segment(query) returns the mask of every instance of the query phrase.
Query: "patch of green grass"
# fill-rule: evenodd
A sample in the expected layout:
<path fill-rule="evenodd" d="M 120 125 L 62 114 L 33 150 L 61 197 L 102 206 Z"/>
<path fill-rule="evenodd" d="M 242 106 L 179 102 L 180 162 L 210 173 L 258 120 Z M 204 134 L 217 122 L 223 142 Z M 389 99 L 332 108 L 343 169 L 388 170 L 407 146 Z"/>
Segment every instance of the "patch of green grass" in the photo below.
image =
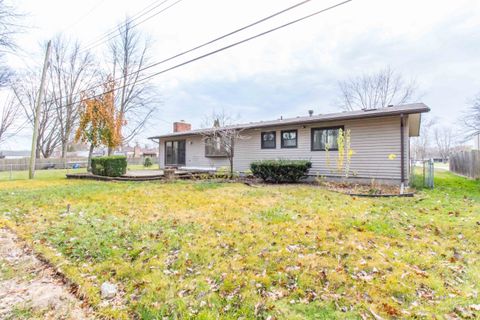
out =
<path fill-rule="evenodd" d="M 353 218 L 348 222 L 348 226 L 356 229 L 362 231 L 369 231 L 374 233 L 378 235 L 390 237 L 394 238 L 398 236 L 399 232 L 398 225 L 391 221 L 391 219 L 374 217 L 375 218 L 357 219 Z"/>
<path fill-rule="evenodd" d="M 7 261 L 1 260 L 0 261 L 0 281 L 4 280 L 8 280 L 14 277 L 15 275 L 15 271 L 12 267 Z"/>
<path fill-rule="evenodd" d="M 82 173 L 87 171 L 84 167 L 79 169 L 60 169 L 40 170 L 36 170 L 35 175 L 37 179 L 47 180 L 56 179 L 65 176 L 66 173 Z M 17 170 L 11 172 L 7 170 L 8 171 L 0 171 L 0 181 L 24 180 L 28 180 L 28 170 L 17 171 Z"/>
<path fill-rule="evenodd" d="M 7 316 L 5 320 L 22 320 L 33 319 L 34 317 L 38 319 L 39 313 L 35 314 L 35 313 L 31 307 L 25 306 L 26 307 L 19 306 L 15 306 L 10 314 L 8 315 Z"/>
<path fill-rule="evenodd" d="M 281 207 L 272 207 L 274 208 L 269 208 L 262 211 L 258 214 L 259 219 L 269 222 L 273 222 L 274 223 L 291 221 L 295 219 L 296 215 L 293 213 Z"/>
<path fill-rule="evenodd" d="M 212 189 L 216 189 L 222 187 L 224 184 L 212 181 L 201 181 L 194 184 L 194 189 L 198 191 L 203 191 Z"/>
<path fill-rule="evenodd" d="M 275 185 L 252 188 L 242 184 L 201 181 L 150 182 L 146 183 L 65 180 L 61 171 L 40 175 L 36 180 L 0 181 L 0 225 L 10 227 L 76 283 L 101 316 L 119 319 L 139 318 L 146 319 L 176 318 L 181 319 L 260 319 L 272 316 L 281 319 L 358 319 L 372 311 L 387 319 L 398 313 L 397 318 L 419 317 L 424 313 L 431 318 L 449 313 L 458 305 L 479 304 L 474 294 L 480 290 L 480 266 L 478 258 L 480 197 L 480 182 L 468 180 L 446 172 L 436 172 L 435 190 L 420 190 L 414 198 L 355 198 L 306 185 Z M 114 308 L 101 303 L 99 289 L 104 280 L 118 284 L 125 301 L 125 308 Z"/>
<path fill-rule="evenodd" d="M 146 167 L 142 164 L 135 165 L 129 164 L 127 168 L 127 170 L 133 170 L 137 171 L 142 170 L 159 170 L 159 167 L 157 163 L 153 163 L 152 166 L 148 167 Z"/>
<path fill-rule="evenodd" d="M 297 303 L 283 306 L 286 310 L 285 314 L 285 318 L 292 319 L 310 319 L 319 320 L 342 319 L 362 319 L 354 312 L 350 311 L 347 307 L 343 306 L 343 311 L 341 307 L 339 311 L 337 307 L 334 303 L 322 303 L 315 302 L 307 304 Z"/>

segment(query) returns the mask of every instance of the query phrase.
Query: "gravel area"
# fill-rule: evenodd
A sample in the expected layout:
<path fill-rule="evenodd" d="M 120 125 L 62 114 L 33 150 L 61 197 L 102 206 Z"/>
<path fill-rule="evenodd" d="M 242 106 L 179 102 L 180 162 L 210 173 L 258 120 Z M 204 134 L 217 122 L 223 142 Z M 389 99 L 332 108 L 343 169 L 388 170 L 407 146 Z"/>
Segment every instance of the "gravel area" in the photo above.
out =
<path fill-rule="evenodd" d="M 55 274 L 54 270 L 40 261 L 29 250 L 24 248 L 19 244 L 16 236 L 10 231 L 6 229 L 0 229 L 0 319 L 79 319 L 94 319 L 89 310 L 83 306 L 81 301 L 76 298 Z"/>

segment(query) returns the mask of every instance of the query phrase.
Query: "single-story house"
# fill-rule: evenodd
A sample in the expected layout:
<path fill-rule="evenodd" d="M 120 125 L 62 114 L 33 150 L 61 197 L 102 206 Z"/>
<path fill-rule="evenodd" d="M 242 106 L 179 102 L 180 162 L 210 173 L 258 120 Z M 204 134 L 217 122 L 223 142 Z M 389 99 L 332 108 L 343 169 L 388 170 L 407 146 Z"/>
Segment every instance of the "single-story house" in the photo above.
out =
<path fill-rule="evenodd" d="M 338 156 L 337 138 L 340 132 L 350 132 L 350 147 L 353 151 L 349 165 L 349 179 L 365 183 L 373 179 L 380 183 L 394 184 L 409 183 L 410 138 L 419 136 L 422 113 L 431 111 L 424 103 L 415 103 L 382 108 L 314 115 L 310 111 L 308 116 L 292 118 L 282 118 L 270 121 L 263 121 L 227 126 L 241 131 L 242 138 L 235 142 L 233 162 L 234 170 L 240 172 L 248 171 L 252 161 L 268 159 L 298 159 L 309 160 L 313 163 L 308 176 L 320 176 L 328 178 L 338 178 L 345 175 L 336 169 L 336 160 Z M 213 128 L 192 130 L 191 125 L 183 121 L 174 123 L 173 133 L 156 136 L 149 139 L 159 143 L 159 164 L 161 168 L 170 167 L 212 168 L 229 167 L 229 161 L 220 150 L 215 150 L 215 145 L 205 142 Z"/>

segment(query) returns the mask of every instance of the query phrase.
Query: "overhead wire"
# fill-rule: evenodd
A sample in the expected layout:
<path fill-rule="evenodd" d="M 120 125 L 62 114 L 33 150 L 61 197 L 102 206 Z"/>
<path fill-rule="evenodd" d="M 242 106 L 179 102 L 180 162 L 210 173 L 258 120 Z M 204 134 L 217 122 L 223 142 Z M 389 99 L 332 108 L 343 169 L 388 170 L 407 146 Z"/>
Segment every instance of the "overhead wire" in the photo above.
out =
<path fill-rule="evenodd" d="M 86 46 L 80 51 L 82 52 L 90 50 L 103 44 L 109 41 L 122 34 L 123 28 L 127 28 L 127 24 L 133 24 L 128 27 L 132 28 L 132 29 L 144 23 L 166 11 L 179 3 L 184 0 L 178 0 L 157 12 L 154 13 L 137 23 L 134 22 L 155 10 L 171 0 L 157 0 L 152 3 L 124 22 L 117 27 L 106 33 L 98 39 L 92 42 L 86 44 Z M 154 6 L 151 6 L 156 3 L 159 3 Z"/>
<path fill-rule="evenodd" d="M 149 75 L 137 80 L 136 84 L 146 81 L 152 78 L 170 71 L 181 67 L 210 56 L 234 47 L 247 42 L 266 35 L 284 28 L 329 11 L 353 1 L 354 0 L 345 0 L 325 8 L 306 15 L 262 32 L 246 38 L 242 40 L 238 41 L 201 55 L 170 67 L 159 71 Z M 96 98 L 102 96 L 104 92 L 73 102 L 69 105 L 73 105 L 79 103 L 85 99 L 91 99 Z M 113 91 L 116 91 L 127 87 L 131 85 L 131 83 L 127 83 L 127 84 L 114 88 Z"/>
<path fill-rule="evenodd" d="M 304 0 L 293 5 L 269 15 L 244 26 L 236 29 L 213 39 L 169 57 L 157 62 L 148 65 L 126 75 L 129 76 L 134 75 L 177 58 L 178 58 L 192 52 L 224 39 L 228 37 L 252 27 L 273 18 L 286 12 L 294 9 L 313 0 Z M 100 83 L 93 86 L 86 88 L 85 91 L 90 91 L 97 88 L 104 86 L 104 83 Z M 112 81 L 117 81 L 123 79 L 123 77 L 118 77 Z"/>

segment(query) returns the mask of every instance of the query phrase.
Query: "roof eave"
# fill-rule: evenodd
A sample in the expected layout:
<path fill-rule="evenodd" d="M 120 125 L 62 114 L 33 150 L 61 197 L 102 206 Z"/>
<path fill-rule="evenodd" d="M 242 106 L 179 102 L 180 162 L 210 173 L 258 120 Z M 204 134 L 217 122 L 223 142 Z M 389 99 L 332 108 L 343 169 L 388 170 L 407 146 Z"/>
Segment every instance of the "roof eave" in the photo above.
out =
<path fill-rule="evenodd" d="M 325 122 L 341 120 L 351 120 L 356 119 L 375 118 L 393 116 L 404 114 L 405 115 L 429 112 L 431 109 L 423 103 L 423 107 L 409 109 L 389 110 L 385 112 L 366 111 L 362 114 L 348 114 L 342 115 L 334 114 L 330 117 L 326 116 L 320 119 L 319 118 L 309 119 L 302 118 L 297 121 L 290 121 L 286 123 L 280 123 L 282 122 L 268 124 L 260 122 L 251 126 L 247 124 L 237 129 L 246 129 L 267 128 L 290 125 L 295 125 L 311 123 Z M 204 129 L 206 130 L 193 131 L 189 131 L 178 133 L 169 134 L 150 137 L 147 139 L 160 139 L 174 137 L 194 136 L 208 133 L 211 129 Z"/>

